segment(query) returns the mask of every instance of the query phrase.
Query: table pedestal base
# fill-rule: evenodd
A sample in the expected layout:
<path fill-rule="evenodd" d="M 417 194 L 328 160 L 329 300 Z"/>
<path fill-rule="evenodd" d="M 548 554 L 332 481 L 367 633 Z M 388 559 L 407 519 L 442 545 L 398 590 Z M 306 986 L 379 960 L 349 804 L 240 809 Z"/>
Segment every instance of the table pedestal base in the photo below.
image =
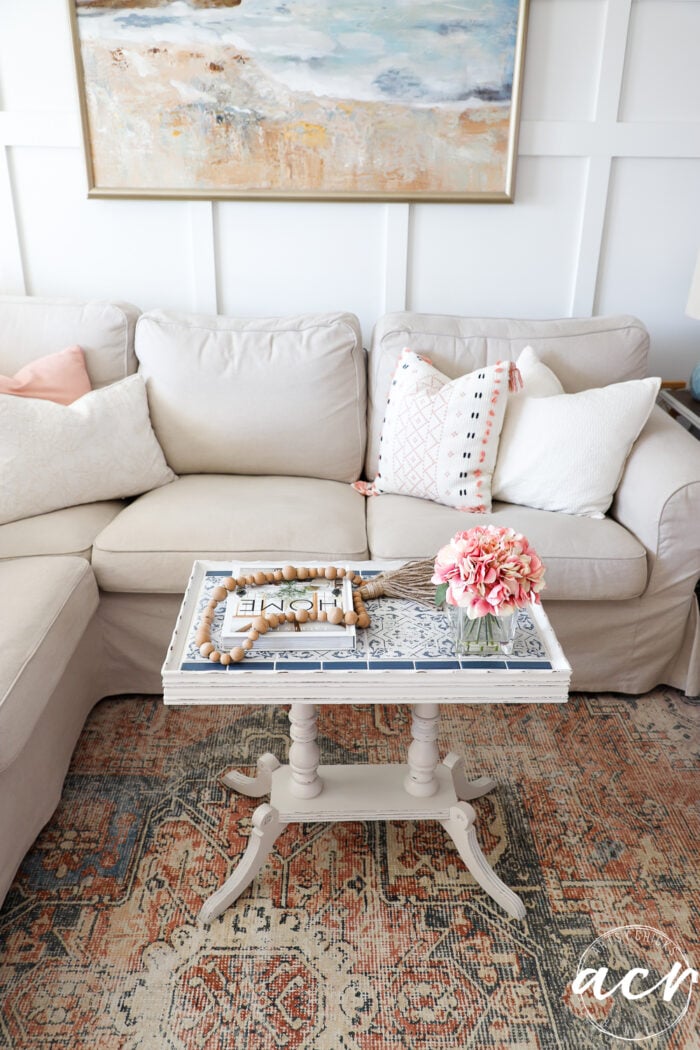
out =
<path fill-rule="evenodd" d="M 495 788 L 495 781 L 485 776 L 469 782 L 464 771 L 464 758 L 451 752 L 441 764 L 437 760 L 437 705 L 413 705 L 423 711 L 414 713 L 414 740 L 407 765 L 347 765 L 321 766 L 300 760 L 298 743 L 295 764 L 282 766 L 271 753 L 259 758 L 255 778 L 232 771 L 221 777 L 224 785 L 254 798 L 270 792 L 270 803 L 262 803 L 253 813 L 253 827 L 245 853 L 224 885 L 204 902 L 198 917 L 207 924 L 222 914 L 250 884 L 262 868 L 279 834 L 290 823 L 381 820 L 439 820 L 453 841 L 462 860 L 482 888 L 511 916 L 521 920 L 526 914 L 523 901 L 500 880 L 486 860 L 476 839 L 474 809 L 468 803 Z M 304 718 L 307 727 L 316 718 Z M 294 722 L 299 723 L 299 712 L 294 712 Z M 309 795 L 309 784 L 313 784 L 314 795 Z M 292 705 L 293 709 L 311 705 Z"/>

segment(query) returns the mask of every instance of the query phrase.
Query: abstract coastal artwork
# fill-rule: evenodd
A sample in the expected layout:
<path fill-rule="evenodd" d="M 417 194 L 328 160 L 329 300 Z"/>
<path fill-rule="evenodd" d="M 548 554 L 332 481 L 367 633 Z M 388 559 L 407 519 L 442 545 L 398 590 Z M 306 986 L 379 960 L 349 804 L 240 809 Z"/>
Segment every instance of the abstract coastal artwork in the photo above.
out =
<path fill-rule="evenodd" d="M 528 0 L 265 0 L 70 0 L 90 196 L 512 201 Z"/>

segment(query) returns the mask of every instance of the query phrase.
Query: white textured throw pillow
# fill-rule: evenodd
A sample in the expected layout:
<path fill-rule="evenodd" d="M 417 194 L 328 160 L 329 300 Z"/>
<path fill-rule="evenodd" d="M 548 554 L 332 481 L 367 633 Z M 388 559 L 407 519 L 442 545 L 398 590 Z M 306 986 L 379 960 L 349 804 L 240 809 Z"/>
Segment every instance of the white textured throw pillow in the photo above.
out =
<path fill-rule="evenodd" d="M 494 499 L 534 508 L 600 518 L 610 506 L 632 446 L 651 413 L 661 382 L 658 377 L 613 384 L 577 393 L 535 397 L 521 396 L 510 401 L 502 432 L 492 487 Z"/>
<path fill-rule="evenodd" d="M 532 397 L 546 397 L 564 393 L 564 388 L 552 370 L 541 361 L 531 346 L 526 346 L 521 352 L 516 362 L 522 381 L 522 386 L 509 394 L 509 403 L 513 398 Z"/>
<path fill-rule="evenodd" d="M 380 441 L 378 471 L 372 486 L 355 485 L 369 494 L 397 493 L 435 501 L 464 511 L 485 512 L 491 509 L 491 480 L 513 367 L 507 362 L 498 362 L 453 380 L 438 371 L 427 360 L 406 348 L 400 356 L 390 389 Z"/>
<path fill-rule="evenodd" d="M 0 394 L 0 524 L 74 505 L 136 495 L 174 480 L 175 476 L 168 466 L 151 427 L 145 385 L 140 375 L 136 374 L 121 381 L 89 393 L 67 406 L 50 401 Z"/>

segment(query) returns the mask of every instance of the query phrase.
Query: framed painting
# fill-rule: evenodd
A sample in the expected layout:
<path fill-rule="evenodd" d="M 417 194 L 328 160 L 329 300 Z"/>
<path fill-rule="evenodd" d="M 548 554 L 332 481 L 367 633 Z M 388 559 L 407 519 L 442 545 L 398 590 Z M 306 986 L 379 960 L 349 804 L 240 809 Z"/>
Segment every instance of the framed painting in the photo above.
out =
<path fill-rule="evenodd" d="M 69 0 L 81 104 L 90 196 L 439 201 L 512 201 L 528 0 L 322 0 Z"/>

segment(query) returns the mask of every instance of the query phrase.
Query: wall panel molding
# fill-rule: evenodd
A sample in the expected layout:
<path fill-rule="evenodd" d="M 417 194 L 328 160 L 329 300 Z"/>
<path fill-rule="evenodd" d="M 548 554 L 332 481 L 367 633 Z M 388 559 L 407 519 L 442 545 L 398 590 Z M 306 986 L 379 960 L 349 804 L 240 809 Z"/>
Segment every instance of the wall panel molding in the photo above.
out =
<path fill-rule="evenodd" d="M 0 145 L 11 146 L 32 146 L 41 147 L 82 148 L 82 137 L 78 112 L 69 111 L 24 111 L 6 110 L 0 112 Z"/>
<path fill-rule="evenodd" d="M 0 148 L 0 293 L 26 295 L 26 283 L 9 164 L 7 148 Z"/>
<path fill-rule="evenodd" d="M 214 211 L 214 203 L 209 201 L 189 201 L 192 251 L 191 260 L 193 307 L 195 312 L 214 314 L 218 312 L 218 290 Z"/>
<path fill-rule="evenodd" d="M 407 308 L 407 288 L 408 282 L 410 205 L 406 203 L 385 204 L 385 224 L 384 229 L 385 247 L 384 270 L 383 312 L 403 311 Z"/>
<path fill-rule="evenodd" d="M 612 161 L 610 156 L 589 158 L 585 194 L 581 218 L 581 226 L 572 291 L 570 312 L 572 316 L 589 316 L 594 312 L 599 269 L 605 227 Z"/>
<path fill-rule="evenodd" d="M 596 121 L 617 121 L 619 115 L 631 16 L 632 0 L 608 0 L 596 104 Z"/>
<path fill-rule="evenodd" d="M 640 157 L 692 158 L 700 156 L 700 123 L 693 122 L 670 124 L 651 122 L 548 122 L 522 121 L 520 132 L 519 156 Z"/>
<path fill-rule="evenodd" d="M 580 236 L 572 286 L 570 313 L 574 316 L 593 315 L 605 233 L 612 163 L 612 148 L 618 137 L 617 119 L 620 109 L 631 16 L 631 0 L 608 0 L 606 11 L 595 111 L 594 141 L 589 144 L 589 162 L 581 218 Z M 599 149 L 603 142 L 609 149 Z M 566 136 L 561 136 L 558 141 L 562 143 Z"/>

